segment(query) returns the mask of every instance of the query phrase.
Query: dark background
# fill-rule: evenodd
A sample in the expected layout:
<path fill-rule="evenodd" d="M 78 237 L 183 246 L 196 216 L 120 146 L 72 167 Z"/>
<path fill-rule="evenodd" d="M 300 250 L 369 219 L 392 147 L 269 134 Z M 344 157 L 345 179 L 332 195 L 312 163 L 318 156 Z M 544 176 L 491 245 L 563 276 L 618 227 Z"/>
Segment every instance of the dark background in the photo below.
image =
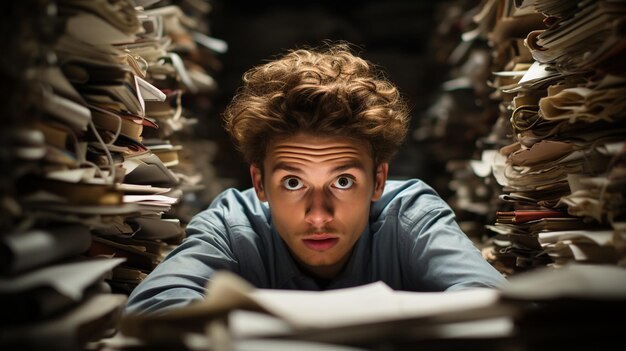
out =
<path fill-rule="evenodd" d="M 235 179 L 238 188 L 250 187 L 248 166 L 242 162 L 240 155 L 235 151 L 222 126 L 221 113 L 241 83 L 241 76 L 248 69 L 272 59 L 286 50 L 304 46 L 317 46 L 325 40 L 342 40 L 356 45 L 362 57 L 381 67 L 398 87 L 407 100 L 412 110 L 412 129 L 419 124 L 421 116 L 432 102 L 440 83 L 445 77 L 445 68 L 434 59 L 430 49 L 434 44 L 433 33 L 437 25 L 435 15 L 437 1 L 394 0 L 390 1 L 341 1 L 337 0 L 311 3 L 292 1 L 213 1 L 210 16 L 210 35 L 228 42 L 229 52 L 217 56 L 224 66 L 212 74 L 219 84 L 219 91 L 214 98 L 210 114 L 200 133 L 218 143 L 220 149 L 213 162 L 220 177 Z M 416 142 L 409 133 L 405 145 L 390 165 L 390 179 L 400 179 L 418 177 L 433 185 L 440 193 L 447 191 L 437 184 L 437 177 L 444 172 L 443 166 L 435 161 L 424 146 Z"/>

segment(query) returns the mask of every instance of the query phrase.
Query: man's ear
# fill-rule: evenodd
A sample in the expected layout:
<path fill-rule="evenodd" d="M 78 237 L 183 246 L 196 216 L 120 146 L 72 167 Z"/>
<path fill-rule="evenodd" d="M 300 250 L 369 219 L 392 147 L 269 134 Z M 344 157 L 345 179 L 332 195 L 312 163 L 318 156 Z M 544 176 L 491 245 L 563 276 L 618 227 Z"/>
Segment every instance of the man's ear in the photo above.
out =
<path fill-rule="evenodd" d="M 385 185 L 388 175 L 388 163 L 380 163 L 377 167 L 374 179 L 375 183 L 375 188 L 372 197 L 372 201 L 376 201 L 379 200 L 383 193 Z"/>
<path fill-rule="evenodd" d="M 258 167 L 254 165 L 250 165 L 250 173 L 253 186 L 260 201 L 264 202 L 268 200 L 267 199 L 263 184 L 262 170 Z"/>

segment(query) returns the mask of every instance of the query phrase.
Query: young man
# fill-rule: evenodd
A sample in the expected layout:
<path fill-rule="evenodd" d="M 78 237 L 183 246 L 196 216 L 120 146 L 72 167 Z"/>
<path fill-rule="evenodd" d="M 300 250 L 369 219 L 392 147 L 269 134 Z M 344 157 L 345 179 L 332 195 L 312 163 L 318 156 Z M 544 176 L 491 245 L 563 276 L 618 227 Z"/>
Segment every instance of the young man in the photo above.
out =
<path fill-rule="evenodd" d="M 184 305 L 204 297 L 206 285 L 215 271 L 226 269 L 238 274 L 259 288 L 319 290 L 349 287 L 381 280 L 394 289 L 418 291 L 439 291 L 501 286 L 506 280 L 481 255 L 479 251 L 456 224 L 453 212 L 431 187 L 418 180 L 387 181 L 388 163 L 403 141 L 408 128 L 408 112 L 397 89 L 371 64 L 353 55 L 346 45 L 334 45 L 320 49 L 292 51 L 278 59 L 248 71 L 244 76 L 244 85 L 225 112 L 226 127 L 249 164 L 253 188 L 243 191 L 229 189 L 216 198 L 208 209 L 195 216 L 186 228 L 188 236 L 133 292 L 129 298 L 127 313 L 152 312 Z"/>

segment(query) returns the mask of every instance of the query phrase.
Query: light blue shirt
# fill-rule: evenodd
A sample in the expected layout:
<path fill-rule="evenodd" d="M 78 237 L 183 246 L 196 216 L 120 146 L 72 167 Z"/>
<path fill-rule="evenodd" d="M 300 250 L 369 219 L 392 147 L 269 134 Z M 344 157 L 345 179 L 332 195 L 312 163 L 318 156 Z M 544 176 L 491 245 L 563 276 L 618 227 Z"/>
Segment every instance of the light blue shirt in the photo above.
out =
<path fill-rule="evenodd" d="M 358 241 L 345 268 L 336 278 L 323 284 L 302 271 L 292 257 L 286 245 L 273 228 L 268 204 L 259 201 L 253 189 L 242 191 L 228 189 L 218 196 L 207 209 L 195 216 L 187 226 L 187 238 L 161 262 L 129 296 L 126 313 L 159 311 L 166 308 L 179 307 L 204 298 L 206 285 L 215 271 L 224 269 L 237 273 L 258 288 L 321 290 L 351 287 L 381 280 L 395 290 L 424 291 L 449 291 L 477 287 L 498 288 L 507 280 L 482 257 L 481 253 L 457 225 L 453 211 L 436 193 L 433 189 L 419 179 L 404 181 L 387 181 L 383 197 L 371 205 L 369 223 Z"/>

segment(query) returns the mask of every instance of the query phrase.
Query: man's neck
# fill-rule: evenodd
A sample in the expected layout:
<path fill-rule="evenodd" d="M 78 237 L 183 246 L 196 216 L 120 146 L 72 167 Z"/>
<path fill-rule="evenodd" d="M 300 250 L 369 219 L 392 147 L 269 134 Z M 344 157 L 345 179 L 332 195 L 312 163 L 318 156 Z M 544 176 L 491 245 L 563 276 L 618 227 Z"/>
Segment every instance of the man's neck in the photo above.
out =
<path fill-rule="evenodd" d="M 352 251 L 344 257 L 341 261 L 334 265 L 330 266 L 321 266 L 315 267 L 307 266 L 300 262 L 292 253 L 292 256 L 299 268 L 319 282 L 325 282 L 327 283 L 338 276 L 343 271 L 352 255 Z"/>

